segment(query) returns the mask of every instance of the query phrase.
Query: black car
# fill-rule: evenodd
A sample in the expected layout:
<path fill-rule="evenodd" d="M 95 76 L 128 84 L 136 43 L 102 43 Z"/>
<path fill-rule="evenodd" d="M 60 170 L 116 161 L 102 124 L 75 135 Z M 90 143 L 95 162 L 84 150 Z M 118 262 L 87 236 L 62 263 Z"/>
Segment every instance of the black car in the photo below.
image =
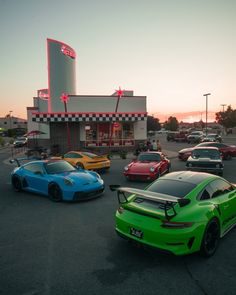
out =
<path fill-rule="evenodd" d="M 221 176 L 223 175 L 223 168 L 222 157 L 220 152 L 218 148 L 214 147 L 197 147 L 193 149 L 191 154 L 187 160 L 186 165 L 186 169 L 188 170 L 201 172 L 205 172 L 217 174 Z"/>
<path fill-rule="evenodd" d="M 176 134 L 179 132 L 175 131 L 168 131 L 167 136 L 166 137 L 167 141 L 175 141 Z"/>

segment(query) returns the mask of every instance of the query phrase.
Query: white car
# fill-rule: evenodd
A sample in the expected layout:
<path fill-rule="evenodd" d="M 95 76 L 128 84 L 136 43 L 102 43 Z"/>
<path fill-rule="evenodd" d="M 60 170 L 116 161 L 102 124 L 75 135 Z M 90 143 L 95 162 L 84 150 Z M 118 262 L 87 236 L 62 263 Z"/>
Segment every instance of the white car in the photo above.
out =
<path fill-rule="evenodd" d="M 187 142 L 190 143 L 200 143 L 202 140 L 204 136 L 204 135 L 202 131 L 195 131 L 193 132 L 189 135 L 187 137 Z"/>
<path fill-rule="evenodd" d="M 15 148 L 20 147 L 26 146 L 28 141 L 27 137 L 18 137 L 18 139 L 17 137 L 13 143 L 13 145 Z"/>

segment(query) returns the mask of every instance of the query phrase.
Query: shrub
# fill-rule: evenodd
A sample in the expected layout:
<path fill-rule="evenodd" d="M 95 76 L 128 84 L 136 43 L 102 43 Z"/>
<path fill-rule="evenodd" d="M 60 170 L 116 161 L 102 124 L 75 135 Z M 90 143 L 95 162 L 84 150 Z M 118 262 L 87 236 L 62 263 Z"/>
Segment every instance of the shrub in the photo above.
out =
<path fill-rule="evenodd" d="M 0 137 L 0 146 L 4 146 L 5 145 L 5 141 L 4 138 Z"/>

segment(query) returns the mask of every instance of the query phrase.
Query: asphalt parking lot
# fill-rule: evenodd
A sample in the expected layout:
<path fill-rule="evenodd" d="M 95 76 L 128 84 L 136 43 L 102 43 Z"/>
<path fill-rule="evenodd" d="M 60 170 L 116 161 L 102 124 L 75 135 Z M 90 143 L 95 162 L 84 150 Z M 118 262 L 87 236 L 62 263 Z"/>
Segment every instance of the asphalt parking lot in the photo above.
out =
<path fill-rule="evenodd" d="M 108 189 L 109 184 L 118 184 L 140 188 L 144 188 L 147 183 L 127 182 L 122 175 L 123 168 L 131 159 L 113 159 L 110 171 L 101 175 L 106 183 L 105 193 L 101 198 L 79 203 L 54 203 L 41 196 L 25 193 L 14 193 L 11 188 L 9 174 L 13 167 L 3 161 L 10 156 L 10 150 L 0 150 L 0 157 L 1 166 L 0 175 L 0 295 L 19 294 L 25 295 L 38 294 L 130 294 L 222 294 L 236 294 L 235 274 L 236 270 L 236 230 L 234 229 L 222 239 L 219 248 L 213 257 L 205 259 L 196 254 L 182 257 L 178 257 L 136 247 L 127 243 L 115 235 L 114 228 L 114 216 L 117 205 L 116 194 Z M 164 136 L 160 137 L 163 149 L 171 158 L 173 171 L 185 169 L 185 163 L 180 161 L 176 157 L 176 152 L 187 144 L 181 143 L 168 143 Z M 236 157 L 230 161 L 225 161 L 225 178 L 236 183 Z M 233 144 L 235 139 L 231 139 Z"/>

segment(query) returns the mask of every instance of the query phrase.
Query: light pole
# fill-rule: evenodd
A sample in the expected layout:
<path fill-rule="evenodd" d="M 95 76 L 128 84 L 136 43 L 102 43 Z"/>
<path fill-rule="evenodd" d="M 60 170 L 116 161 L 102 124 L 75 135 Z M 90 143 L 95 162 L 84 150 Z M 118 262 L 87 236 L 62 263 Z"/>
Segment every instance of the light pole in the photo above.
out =
<path fill-rule="evenodd" d="M 124 90 L 121 90 L 120 86 L 119 89 L 120 90 L 116 90 L 117 98 L 116 108 L 115 109 L 115 113 L 117 113 L 119 105 L 120 99 L 123 95 L 124 94 Z M 114 122 L 111 122 L 110 138 L 109 141 L 109 150 L 111 147 L 111 142 L 113 134 Z"/>
<path fill-rule="evenodd" d="M 211 93 L 207 93 L 207 94 L 202 95 L 206 97 L 206 127 L 205 125 L 206 131 L 206 137 L 207 135 L 207 125 L 208 111 L 208 96 L 212 94 Z"/>
<path fill-rule="evenodd" d="M 67 112 L 67 104 L 69 100 L 69 98 L 68 94 L 64 93 L 63 92 L 60 98 L 61 100 L 64 104 L 65 115 Z M 67 143 L 68 151 L 70 151 L 71 147 L 71 142 L 70 133 L 69 124 L 67 120 L 66 124 L 67 130 Z"/>
<path fill-rule="evenodd" d="M 12 118 L 11 113 L 14 111 L 9 111 L 9 117 L 10 125 L 9 123 L 10 127 L 9 129 L 12 129 Z"/>
<path fill-rule="evenodd" d="M 223 108 L 223 113 L 224 111 L 224 106 L 225 108 L 226 104 L 221 104 L 221 105 Z"/>

